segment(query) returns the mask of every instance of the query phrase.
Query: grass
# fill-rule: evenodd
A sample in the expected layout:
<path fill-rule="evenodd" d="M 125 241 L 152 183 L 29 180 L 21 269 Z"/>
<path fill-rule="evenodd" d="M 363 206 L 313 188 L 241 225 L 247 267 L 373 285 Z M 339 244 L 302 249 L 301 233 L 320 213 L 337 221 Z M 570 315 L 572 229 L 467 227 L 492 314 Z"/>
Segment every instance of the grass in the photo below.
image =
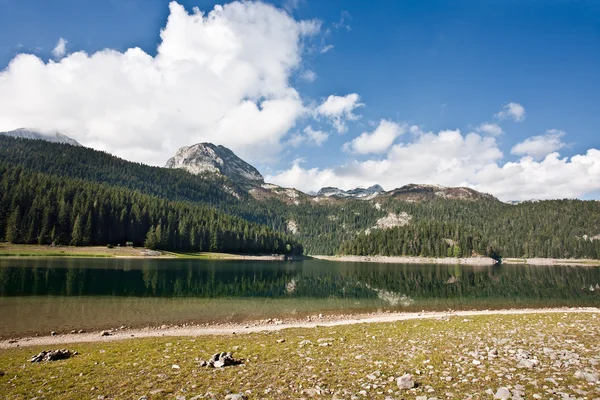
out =
<path fill-rule="evenodd" d="M 120 247 L 109 248 L 105 246 L 59 246 L 55 247 L 46 245 L 32 245 L 20 244 L 0 243 L 0 257 L 102 257 L 114 257 L 149 258 L 141 252 L 146 248 Z M 217 260 L 240 259 L 246 256 L 233 254 L 205 252 L 193 253 L 180 252 L 160 251 L 161 255 L 159 257 L 171 258 L 194 259 Z"/>
<path fill-rule="evenodd" d="M 246 392 L 251 399 L 258 398 L 276 399 L 309 397 L 311 391 L 321 391 L 323 398 L 330 398 L 335 394 L 344 399 L 365 390 L 363 398 L 382 399 L 386 396 L 414 398 L 418 395 L 443 398 L 447 392 L 464 399 L 470 394 L 478 398 L 491 398 L 484 391 L 491 388 L 495 391 L 499 386 L 523 384 L 527 399 L 536 394 L 549 397 L 542 385 L 550 385 L 545 379 L 551 376 L 558 379 L 567 392 L 583 383 L 574 377 L 574 371 L 586 365 L 587 358 L 598 355 L 600 327 L 597 315 L 583 314 L 547 314 L 462 317 L 305 329 L 295 328 L 277 332 L 222 336 L 134 339 L 116 342 L 71 344 L 68 348 L 80 352 L 75 358 L 43 364 L 27 363 L 28 358 L 44 349 L 40 347 L 0 350 L 0 391 L 6 399 L 23 399 L 37 397 L 70 399 L 91 398 L 138 398 L 144 395 L 156 399 L 213 394 L 215 398 L 223 398 L 228 393 Z M 543 345 L 578 352 L 580 365 L 553 369 L 550 374 L 545 368 L 530 370 L 515 369 L 516 362 L 508 352 L 507 346 L 530 349 L 546 367 L 552 362 L 542 351 Z M 234 351 L 234 357 L 245 359 L 245 365 L 220 369 L 207 369 L 198 365 L 198 360 L 203 360 L 220 351 Z M 406 372 L 414 374 L 420 388 L 406 392 L 399 392 L 394 379 Z M 497 347 L 501 356 L 494 360 L 482 359 L 480 366 L 473 365 L 471 351 L 479 351 L 487 355 L 486 348 Z M 505 338 L 508 344 L 499 345 L 497 341 Z M 312 344 L 300 345 L 302 340 L 309 340 Z M 374 380 L 366 376 L 375 372 Z M 318 343 L 330 343 L 322 348 Z M 181 369 L 172 369 L 175 363 Z"/>
<path fill-rule="evenodd" d="M 109 248 L 105 246 L 58 246 L 0 243 L 0 256 L 5 257 L 143 257 L 142 252 L 143 248 L 119 247 Z"/>

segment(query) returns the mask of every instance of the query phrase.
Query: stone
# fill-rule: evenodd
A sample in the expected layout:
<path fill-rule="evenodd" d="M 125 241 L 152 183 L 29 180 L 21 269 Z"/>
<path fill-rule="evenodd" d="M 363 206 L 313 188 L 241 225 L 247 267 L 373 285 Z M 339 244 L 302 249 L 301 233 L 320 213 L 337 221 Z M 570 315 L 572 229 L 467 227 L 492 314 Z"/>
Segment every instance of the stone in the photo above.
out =
<path fill-rule="evenodd" d="M 248 400 L 248 398 L 245 394 L 241 393 L 237 393 L 239 394 L 229 394 L 225 396 L 225 400 Z"/>
<path fill-rule="evenodd" d="M 212 356 L 210 360 L 201 362 L 199 366 L 203 366 L 217 368 L 221 368 L 229 366 L 239 365 L 242 364 L 242 360 L 238 360 L 234 359 L 231 352 L 227 353 L 223 352 L 221 353 L 216 353 Z"/>
<path fill-rule="evenodd" d="M 575 372 L 575 378 L 581 379 L 585 379 L 587 382 L 592 383 L 596 383 L 600 381 L 600 378 L 598 372 L 588 372 L 579 370 Z"/>
<path fill-rule="evenodd" d="M 111 332 L 109 331 L 101 331 L 100 335 L 101 337 L 106 336 L 111 336 Z"/>
<path fill-rule="evenodd" d="M 29 361 L 33 363 L 36 362 L 44 362 L 62 360 L 67 359 L 73 356 L 78 354 L 77 351 L 72 351 L 65 349 L 58 350 L 51 350 L 43 351 L 38 354 L 31 357 Z"/>
<path fill-rule="evenodd" d="M 411 374 L 405 374 L 402 376 L 397 378 L 396 382 L 399 389 L 410 389 L 415 388 L 416 384 Z"/>
<path fill-rule="evenodd" d="M 172 369 L 179 370 L 180 368 L 180 366 L 176 364 L 173 364 L 172 367 Z"/>
<path fill-rule="evenodd" d="M 509 390 L 505 387 L 500 387 L 497 391 L 494 396 L 494 399 L 505 399 L 503 400 L 509 399 L 511 398 L 511 394 Z"/>

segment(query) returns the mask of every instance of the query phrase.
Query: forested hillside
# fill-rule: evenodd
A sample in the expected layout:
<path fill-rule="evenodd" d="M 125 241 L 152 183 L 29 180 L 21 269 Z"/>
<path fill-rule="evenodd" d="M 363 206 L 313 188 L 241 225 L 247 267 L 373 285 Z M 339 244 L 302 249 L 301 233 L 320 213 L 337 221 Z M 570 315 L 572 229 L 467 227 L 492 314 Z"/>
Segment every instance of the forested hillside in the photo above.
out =
<path fill-rule="evenodd" d="M 77 179 L 52 176 L 0 163 L 0 239 L 15 243 L 81 245 L 125 244 L 132 241 L 135 245 L 168 250 L 254 253 L 303 254 L 302 246 L 290 237 L 237 217 L 226 215 L 210 207 L 183 202 L 170 201 L 131 190 Z"/>
<path fill-rule="evenodd" d="M 448 189 L 448 193 L 467 193 L 463 199 L 437 196 L 423 185 L 410 185 L 399 191 L 393 190 L 368 200 L 330 198 L 305 196 L 302 201 L 285 201 L 274 196 L 261 201 L 225 177 L 214 175 L 193 175 L 183 170 L 152 167 L 123 160 L 109 154 L 82 147 L 0 136 L 0 158 L 2 186 L 0 213 L 0 239 L 27 243 L 106 244 L 133 241 L 138 245 L 145 242 L 148 231 L 160 232 L 151 235 L 148 244 L 171 249 L 215 249 L 234 252 L 281 252 L 284 244 L 290 244 L 296 253 L 301 246 L 306 254 L 335 254 L 441 256 L 458 256 L 487 255 L 503 257 L 577 257 L 600 258 L 600 203 L 596 201 L 560 200 L 529 202 L 513 205 L 503 203 L 490 196 L 464 189 Z M 405 215 L 406 225 L 393 220 L 397 215 Z M 19 221 L 16 237 L 11 229 L 15 221 Z M 92 214 L 90 233 L 88 222 Z"/>
<path fill-rule="evenodd" d="M 600 237 L 596 237 L 600 232 L 600 201 L 561 200 L 539 201 L 511 205 L 495 201 L 473 202 L 436 200 L 422 203 L 396 202 L 386 202 L 385 207 L 398 213 L 404 212 L 412 216 L 411 223 L 406 226 L 383 230 L 371 230 L 368 235 L 364 232 L 340 246 L 340 253 L 358 255 L 418 255 L 438 257 L 484 255 L 498 257 L 600 258 Z"/>

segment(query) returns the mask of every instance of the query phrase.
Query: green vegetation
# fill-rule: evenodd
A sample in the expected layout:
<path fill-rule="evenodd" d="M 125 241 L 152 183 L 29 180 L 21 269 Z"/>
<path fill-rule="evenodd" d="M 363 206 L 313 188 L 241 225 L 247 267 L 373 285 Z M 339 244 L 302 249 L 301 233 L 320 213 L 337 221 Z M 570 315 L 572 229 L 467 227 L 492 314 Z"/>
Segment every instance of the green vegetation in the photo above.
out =
<path fill-rule="evenodd" d="M 266 253 L 346 254 L 430 256 L 449 257 L 480 255 L 499 257 L 587 258 L 600 260 L 600 240 L 588 239 L 600 233 L 600 208 L 597 201 L 561 200 L 531 202 L 509 205 L 487 196 L 474 200 L 457 200 L 433 197 L 416 202 L 404 201 L 396 196 L 383 196 L 371 201 L 353 200 L 333 200 L 321 202 L 301 199 L 295 204 L 275 195 L 259 201 L 236 183 L 215 175 L 196 176 L 183 171 L 148 166 L 123 160 L 105 153 L 86 148 L 40 141 L 0 137 L 0 171 L 2 182 L 0 197 L 0 239 L 20 243 L 49 243 L 54 240 L 64 244 L 114 244 L 132 241 L 138 246 L 188 252 L 209 251 L 215 252 Z M 409 225 L 384 231 L 372 229 L 382 217 L 402 211 L 412 216 Z M 47 188 L 60 183 L 65 187 L 82 186 L 62 197 Z M 299 231 L 292 235 L 288 230 L 288 221 L 294 221 Z M 39 192 L 34 199 L 25 189 Z M 63 221 L 46 222 L 48 217 Z"/>
<path fill-rule="evenodd" d="M 184 202 L 169 201 L 135 191 L 93 182 L 49 175 L 0 164 L 0 238 L 13 243 L 42 244 L 100 245 L 131 242 L 139 246 L 145 243 L 152 248 L 193 251 L 209 251 L 239 253 L 283 253 L 302 254 L 302 248 L 296 241 L 286 235 L 273 231 L 266 227 L 218 211 L 210 207 Z"/>
<path fill-rule="evenodd" d="M 598 355 L 599 325 L 595 314 L 565 314 L 500 315 L 461 317 L 303 329 L 297 328 L 277 332 L 240 335 L 133 339 L 114 342 L 74 343 L 64 347 L 80 352 L 71 359 L 33 365 L 26 361 L 33 355 L 56 346 L 18 348 L 0 351 L 0 391 L 6 399 L 42 397 L 71 399 L 92 398 L 138 398 L 142 396 L 159 399 L 180 396 L 190 397 L 212 393 L 208 398 L 224 398 L 227 393 L 247 393 L 249 398 L 275 399 L 307 397 L 319 391 L 322 398 L 347 398 L 365 391 L 361 397 L 383 399 L 387 396 L 411 398 L 421 395 L 444 397 L 447 392 L 458 396 L 491 397 L 483 392 L 505 386 L 522 385 L 525 399 L 537 394 L 548 398 L 547 389 L 560 385 L 561 391 L 578 397 L 583 389 L 593 398 L 594 387 L 575 375 Z M 199 366 L 199 362 L 220 351 L 232 351 L 234 357 L 244 360 L 244 365 L 214 369 Z M 520 368 L 514 353 L 519 349 L 525 349 L 540 362 L 534 369 Z M 419 385 L 415 390 L 399 390 L 394 378 L 410 372 Z M 552 368 L 556 354 L 561 354 L 562 368 Z M 497 349 L 497 356 L 488 357 L 489 349 Z M 569 356 L 578 358 L 576 362 L 569 363 Z"/>

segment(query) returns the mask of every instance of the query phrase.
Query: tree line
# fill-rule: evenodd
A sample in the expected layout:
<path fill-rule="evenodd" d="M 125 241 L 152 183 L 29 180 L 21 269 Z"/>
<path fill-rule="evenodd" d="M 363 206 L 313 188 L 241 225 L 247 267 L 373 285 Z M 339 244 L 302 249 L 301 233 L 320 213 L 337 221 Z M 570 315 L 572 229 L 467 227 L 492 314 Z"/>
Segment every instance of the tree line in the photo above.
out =
<path fill-rule="evenodd" d="M 167 250 L 225 252 L 234 253 L 257 253 L 302 254 L 303 247 L 291 237 L 237 217 L 227 215 L 207 206 L 178 201 L 170 201 L 135 191 L 92 182 L 48 175 L 0 163 L 0 239 L 13 243 L 79 245 L 115 245 L 130 242 L 136 245 Z"/>

